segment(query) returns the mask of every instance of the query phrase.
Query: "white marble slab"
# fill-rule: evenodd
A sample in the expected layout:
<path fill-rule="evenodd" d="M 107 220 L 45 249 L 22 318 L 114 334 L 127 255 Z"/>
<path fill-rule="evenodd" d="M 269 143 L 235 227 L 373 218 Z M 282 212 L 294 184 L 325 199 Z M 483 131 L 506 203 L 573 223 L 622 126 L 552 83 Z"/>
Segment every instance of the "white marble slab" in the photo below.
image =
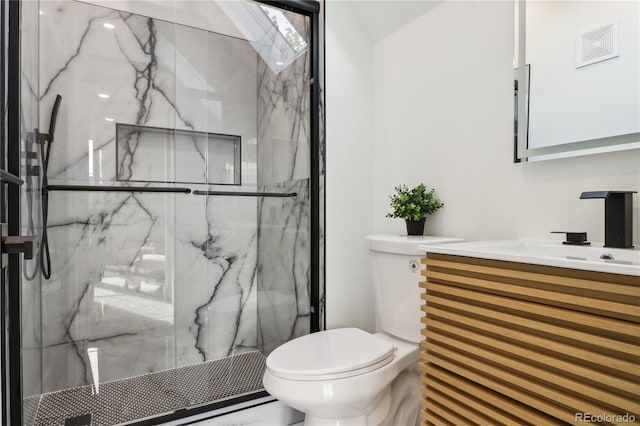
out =
<path fill-rule="evenodd" d="M 40 29 L 40 128 L 47 128 L 51 106 L 57 92 L 63 95 L 49 167 L 50 184 L 129 184 L 122 180 L 134 177 L 146 185 L 158 171 L 169 180 L 182 176 L 209 176 L 207 156 L 216 154 L 204 144 L 182 145 L 186 160 L 177 161 L 175 149 L 144 151 L 134 137 L 116 150 L 115 123 L 241 135 L 242 184 L 237 190 L 297 192 L 296 198 L 235 197 L 107 192 L 50 192 L 49 229 L 53 276 L 42 284 L 42 342 L 34 341 L 34 348 L 42 346 L 42 391 L 46 392 L 91 383 L 87 349 L 97 348 L 101 380 L 111 380 L 205 361 L 261 347 L 270 348 L 309 331 L 309 187 L 305 156 L 308 162 L 308 94 L 297 90 L 305 84 L 295 82 L 308 72 L 308 60 L 300 60 L 275 80 L 259 80 L 260 59 L 246 41 L 146 17 L 74 1 L 41 2 Z M 276 156 L 258 156 L 258 146 L 271 146 L 268 125 L 290 136 Z M 193 184 L 189 188 L 226 190 L 230 187 Z M 268 97 L 273 103 L 259 108 L 259 93 Z M 282 173 L 274 183 L 271 160 Z"/>
<path fill-rule="evenodd" d="M 258 276 L 258 316 L 259 348 L 265 356 L 282 343 L 310 332 L 310 258 L 308 250 L 310 239 L 309 183 L 308 178 L 293 182 L 265 187 L 265 192 L 286 193 L 296 194 L 296 196 L 284 198 L 260 197 L 259 204 L 260 237 L 258 241 L 258 250 L 259 254 L 258 265 L 260 272 Z"/>
<path fill-rule="evenodd" d="M 260 166 L 258 182 L 262 185 L 293 181 L 309 177 L 310 133 L 310 68 L 309 51 L 297 59 L 288 67 L 276 75 L 264 62 L 260 62 L 258 68 L 259 89 L 258 110 L 258 131 L 260 143 L 258 147 L 258 159 Z M 309 27 L 308 18 L 287 12 L 287 16 L 296 29 L 308 41 Z"/>

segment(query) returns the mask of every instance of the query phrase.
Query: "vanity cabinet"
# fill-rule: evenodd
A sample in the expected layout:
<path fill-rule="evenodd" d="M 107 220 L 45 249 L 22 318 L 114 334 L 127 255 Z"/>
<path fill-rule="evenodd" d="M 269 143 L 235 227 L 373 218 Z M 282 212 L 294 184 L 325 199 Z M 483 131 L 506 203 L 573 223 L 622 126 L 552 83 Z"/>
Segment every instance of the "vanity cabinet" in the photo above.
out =
<path fill-rule="evenodd" d="M 546 425 L 592 423 L 598 420 L 605 424 L 629 424 L 630 420 L 640 422 L 640 277 L 442 254 L 429 253 L 422 261 L 424 265 L 422 286 L 423 336 L 420 370 L 422 383 L 422 425 Z"/>

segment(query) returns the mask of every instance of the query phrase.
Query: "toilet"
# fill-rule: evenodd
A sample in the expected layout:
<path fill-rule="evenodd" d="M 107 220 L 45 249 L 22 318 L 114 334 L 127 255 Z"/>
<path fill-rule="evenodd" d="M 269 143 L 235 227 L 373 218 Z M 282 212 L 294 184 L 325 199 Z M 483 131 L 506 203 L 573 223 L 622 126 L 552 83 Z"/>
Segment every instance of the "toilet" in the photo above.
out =
<path fill-rule="evenodd" d="M 389 423 L 391 412 L 398 404 L 397 399 L 414 401 L 414 398 L 394 396 L 391 384 L 404 370 L 411 371 L 417 381 L 417 372 L 413 372 L 419 357 L 421 302 L 419 286 L 422 254 L 417 245 L 461 241 L 453 238 L 418 236 L 371 235 L 366 237 L 367 246 L 371 253 L 373 272 L 373 286 L 376 308 L 377 333 L 372 334 L 356 328 L 331 329 L 303 336 L 285 343 L 274 350 L 266 359 L 267 366 L 263 379 L 264 388 L 274 397 L 305 414 L 305 426 L 368 426 L 400 423 Z M 408 416 L 412 418 L 410 425 L 414 423 L 419 409 L 419 396 L 415 395 L 415 408 Z"/>

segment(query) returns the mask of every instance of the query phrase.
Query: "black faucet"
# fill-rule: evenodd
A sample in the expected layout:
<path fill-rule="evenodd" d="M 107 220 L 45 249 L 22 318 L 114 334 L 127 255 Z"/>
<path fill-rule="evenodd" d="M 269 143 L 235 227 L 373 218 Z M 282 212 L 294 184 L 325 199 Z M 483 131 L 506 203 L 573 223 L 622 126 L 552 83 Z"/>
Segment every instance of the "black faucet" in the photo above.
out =
<path fill-rule="evenodd" d="M 632 194 L 638 191 L 588 191 L 581 194 L 580 199 L 584 199 L 605 198 L 605 239 L 604 246 L 615 248 L 633 248 L 632 233 Z"/>

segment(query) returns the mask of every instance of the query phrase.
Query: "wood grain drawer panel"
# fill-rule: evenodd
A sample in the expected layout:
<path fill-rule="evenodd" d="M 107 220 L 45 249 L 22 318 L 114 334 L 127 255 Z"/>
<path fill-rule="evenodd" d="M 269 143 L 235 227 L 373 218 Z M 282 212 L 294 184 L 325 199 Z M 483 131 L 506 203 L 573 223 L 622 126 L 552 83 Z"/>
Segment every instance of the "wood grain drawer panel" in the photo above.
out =
<path fill-rule="evenodd" d="M 503 349 L 490 351 L 472 343 L 447 336 L 430 327 L 427 331 L 427 341 L 424 345 L 428 353 L 433 352 L 441 354 L 461 356 L 465 358 L 472 358 L 476 369 L 488 372 L 498 370 L 513 378 L 512 384 L 518 386 L 525 382 L 530 383 L 535 382 L 546 391 L 539 396 L 543 396 L 555 392 L 564 395 L 572 395 L 586 404 L 594 407 L 599 403 L 611 408 L 611 412 L 621 412 L 640 413 L 640 406 L 638 401 L 623 395 L 593 386 L 578 379 L 566 376 L 535 365 L 514 357 Z M 505 377 L 503 373 L 500 378 L 507 381 Z"/>
<path fill-rule="evenodd" d="M 576 412 L 604 413 L 608 415 L 618 414 L 600 404 L 595 404 L 571 394 L 566 394 L 555 389 L 544 386 L 512 373 L 486 364 L 468 356 L 454 352 L 445 348 L 438 348 L 438 351 L 431 351 L 422 355 L 423 359 L 428 363 L 438 366 L 515 400 L 536 410 L 547 414 L 567 423 L 573 423 Z"/>
<path fill-rule="evenodd" d="M 478 411 L 467 404 L 460 394 L 458 394 L 450 391 L 452 390 L 433 379 L 423 393 L 423 396 L 426 400 L 426 410 L 430 409 L 431 404 L 436 404 L 446 408 L 465 419 L 469 424 L 476 425 L 494 425 L 499 426 L 505 424 L 499 422 L 496 417 L 492 418 L 482 414 L 482 411 L 487 412 L 487 410 Z M 508 424 L 513 425 L 513 423 Z"/>
<path fill-rule="evenodd" d="M 471 312 L 477 306 L 495 310 L 497 312 L 506 312 L 555 324 L 559 324 L 566 327 L 573 327 L 580 331 L 590 334 L 596 333 L 601 336 L 609 336 L 616 340 L 624 340 L 634 345 L 634 354 L 637 354 L 636 346 L 640 339 L 640 327 L 632 322 L 563 308 L 486 293 L 479 291 L 445 285 L 429 281 L 427 285 L 427 293 L 421 295 L 422 300 L 426 300 L 428 294 L 439 295 L 468 304 Z"/>
<path fill-rule="evenodd" d="M 568 292 L 570 289 L 589 290 L 591 294 L 599 294 L 599 297 L 605 299 L 614 295 L 628 297 L 637 304 L 640 298 L 640 287 L 637 283 L 634 285 L 616 283 L 613 279 L 603 281 L 554 275 L 535 272 L 529 272 L 505 268 L 476 265 L 452 261 L 447 261 L 431 259 L 426 259 L 424 263 L 429 270 L 441 272 L 448 271 L 451 273 L 462 272 L 469 272 L 480 275 L 507 278 L 517 281 L 522 281 L 547 285 L 551 288 L 558 290 L 564 289 Z M 422 275 L 427 276 L 426 270 L 422 270 Z M 608 274 L 609 279 L 616 276 Z"/>
<path fill-rule="evenodd" d="M 576 423 L 576 412 L 609 416 L 615 421 L 625 422 L 621 415 L 628 413 L 640 420 L 640 281 L 637 277 L 571 269 L 429 253 L 422 262 L 427 268 L 420 273 L 427 279 L 418 285 L 426 291 L 422 295 L 423 350 L 420 363 L 425 421 L 429 424 L 527 425 Z"/>
<path fill-rule="evenodd" d="M 435 412 L 424 409 L 425 410 L 421 410 L 421 415 L 424 420 L 430 425 L 439 426 L 457 426 L 457 425 L 446 419 L 442 417 Z"/>
<path fill-rule="evenodd" d="M 553 325 L 519 316 L 494 311 L 484 308 L 470 305 L 432 295 L 427 295 L 426 300 L 429 305 L 429 318 L 437 318 L 473 328 L 481 332 L 499 336 L 552 353 L 561 358 L 573 359 L 612 374 L 618 374 L 640 383 L 640 354 L 634 345 L 602 337 L 596 338 L 592 335 L 561 326 Z M 611 350 L 616 346 L 621 346 L 622 351 Z M 424 317 L 420 320 L 426 324 L 428 318 Z M 626 357 L 632 360 L 627 362 Z M 582 346 L 577 345 L 578 341 Z M 470 314 L 469 309 L 473 310 Z"/>
<path fill-rule="evenodd" d="M 542 424 L 551 426 L 564 424 L 563 423 L 541 412 L 535 410 L 513 399 L 508 398 L 502 395 L 465 378 L 454 374 L 433 364 L 429 364 L 425 362 L 422 366 L 423 375 L 421 379 L 424 383 L 423 393 L 429 392 L 431 388 L 435 386 L 453 396 L 467 405 L 488 415 L 500 424 L 505 425 L 521 426 L 525 424 L 538 425 Z"/>
<path fill-rule="evenodd" d="M 640 322 L 640 306 L 633 304 L 633 299 L 626 303 L 601 299 L 594 303 L 594 297 L 567 293 L 522 285 L 510 284 L 490 279 L 481 279 L 449 273 L 434 272 L 427 270 L 426 274 L 428 282 L 437 282 L 504 296 L 515 299 L 524 300 L 547 305 L 554 306 L 612 317 L 635 322 Z"/>
<path fill-rule="evenodd" d="M 434 399 L 427 398 L 427 405 L 424 409 L 429 413 L 436 413 L 439 417 L 456 426 L 473 426 L 474 422 L 465 416 L 465 414 L 458 411 L 446 402 L 438 398 Z"/>
<path fill-rule="evenodd" d="M 501 270 L 514 271 L 521 273 L 533 273 L 563 278 L 569 278 L 606 283 L 618 284 L 634 286 L 638 286 L 638 276 L 614 274 L 603 272 L 589 271 L 551 266 L 530 264 L 517 262 L 476 258 L 463 256 L 428 253 L 426 258 L 421 259 L 421 263 L 426 266 L 428 262 L 435 261 L 451 262 L 452 263 L 462 265 L 454 267 L 459 270 L 470 269 L 474 266 L 494 268 Z M 520 274 L 514 274 L 515 278 Z"/>
<path fill-rule="evenodd" d="M 605 400 L 620 408 L 628 410 L 639 410 L 638 404 L 634 404 L 634 397 L 640 393 L 640 382 L 607 374 L 597 370 L 583 366 L 580 359 L 576 359 L 572 362 L 559 359 L 517 344 L 437 320 L 432 320 L 429 325 L 429 329 L 422 331 L 428 340 L 424 346 L 428 350 L 430 343 L 430 337 L 435 333 L 446 336 L 448 345 L 463 350 L 471 351 L 475 349 L 477 354 L 483 358 L 504 366 L 509 362 L 513 363 L 515 370 L 532 378 L 545 381 L 551 386 L 563 387 L 568 391 L 573 391 L 590 395 L 597 399 Z M 458 346 L 453 342 L 459 342 Z"/>

